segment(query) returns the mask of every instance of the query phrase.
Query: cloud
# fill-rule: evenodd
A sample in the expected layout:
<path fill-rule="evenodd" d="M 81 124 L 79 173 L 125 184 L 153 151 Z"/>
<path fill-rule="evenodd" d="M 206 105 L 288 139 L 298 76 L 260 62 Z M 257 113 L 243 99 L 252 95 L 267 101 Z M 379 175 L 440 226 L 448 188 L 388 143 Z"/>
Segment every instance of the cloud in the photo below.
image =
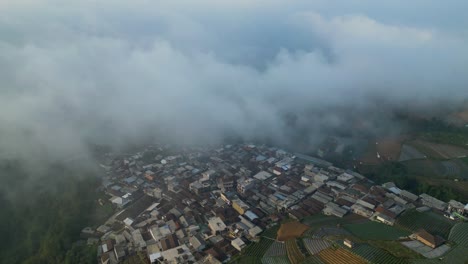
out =
<path fill-rule="evenodd" d="M 181 1 L 71 1 L 66 5 L 51 1 L 22 1 L 0 5 L 4 14 L 0 20 L 0 76 L 3 84 L 0 93 L 1 146 L 5 155 L 26 155 L 43 153 L 58 158 L 85 151 L 85 142 L 119 143 L 151 137 L 183 143 L 217 142 L 227 134 L 239 135 L 247 139 L 266 137 L 285 144 L 292 144 L 292 138 L 300 133 L 306 143 L 318 141 L 328 129 L 348 126 L 352 116 L 368 116 L 371 120 L 389 115 L 376 98 L 383 99 L 386 106 L 412 105 L 426 109 L 439 102 L 460 103 L 468 95 L 466 70 L 468 65 L 467 36 L 462 28 L 432 19 L 414 21 L 405 12 L 401 17 L 384 14 L 369 1 L 359 1 L 358 9 L 321 1 L 312 4 L 307 1 L 299 1 L 294 5 L 289 1 Z M 397 1 L 389 7 L 407 4 Z"/>

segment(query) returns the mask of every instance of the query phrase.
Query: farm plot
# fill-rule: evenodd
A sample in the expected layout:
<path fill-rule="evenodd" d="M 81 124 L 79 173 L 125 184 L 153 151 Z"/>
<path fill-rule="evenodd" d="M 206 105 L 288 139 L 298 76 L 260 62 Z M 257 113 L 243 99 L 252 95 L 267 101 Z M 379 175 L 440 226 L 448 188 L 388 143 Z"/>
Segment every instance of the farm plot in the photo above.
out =
<path fill-rule="evenodd" d="M 380 263 L 397 264 L 404 264 L 408 263 L 408 261 L 404 259 L 398 258 L 389 253 L 384 250 L 377 248 L 371 246 L 367 244 L 360 244 L 351 249 L 352 252 L 360 256 L 365 259 L 371 263 L 380 264 Z"/>
<path fill-rule="evenodd" d="M 353 234 L 358 237 L 365 240 L 396 240 L 400 238 L 400 237 L 404 237 L 410 235 L 410 233 L 404 230 L 394 227 L 379 223 L 375 222 L 366 222 L 368 223 L 353 224 L 345 225 L 344 227 Z"/>
<path fill-rule="evenodd" d="M 366 263 L 366 261 L 360 257 L 342 248 L 339 248 L 335 250 L 330 248 L 322 251 L 318 254 L 322 261 L 328 264 L 362 264 Z"/>
<path fill-rule="evenodd" d="M 262 257 L 272 244 L 275 241 L 269 238 L 262 237 L 258 243 L 252 243 L 246 248 L 244 253 L 238 257 L 232 260 L 231 263 L 237 263 L 241 264 L 246 263 L 250 263 L 254 264 L 262 262 Z M 272 235 L 274 238 L 274 235 L 278 229 L 278 226 L 276 225 L 264 231 L 263 235 Z"/>
<path fill-rule="evenodd" d="M 458 245 L 467 246 L 468 246 L 468 223 L 457 223 L 452 229 L 449 236 L 449 240 L 452 241 L 456 242 Z"/>
<path fill-rule="evenodd" d="M 320 239 L 312 239 L 306 238 L 303 240 L 306 248 L 311 255 L 314 255 L 327 248 L 330 247 L 331 244 L 327 241 Z"/>
<path fill-rule="evenodd" d="M 324 262 L 317 256 L 310 256 L 306 258 L 301 264 L 324 264 Z"/>
<path fill-rule="evenodd" d="M 277 233 L 278 234 L 277 239 L 277 240 L 282 241 L 291 240 L 289 239 L 294 239 L 301 236 L 305 231 L 309 229 L 309 226 L 306 225 L 296 221 L 292 221 L 294 222 L 283 223 Z"/>
<path fill-rule="evenodd" d="M 440 215 L 438 215 L 432 212 L 427 212 L 421 213 L 414 210 L 406 212 L 401 216 L 397 220 L 397 225 L 401 227 L 411 231 L 415 231 L 422 228 L 434 235 L 439 235 L 445 238 L 447 238 L 454 223 Z"/>
<path fill-rule="evenodd" d="M 424 152 L 425 151 L 428 156 L 432 156 L 435 158 L 450 159 L 455 158 L 466 157 L 468 154 L 468 150 L 464 148 L 456 146 L 443 144 L 439 144 L 420 140 L 415 140 L 417 141 L 412 142 L 412 145 Z"/>
<path fill-rule="evenodd" d="M 268 249 L 265 253 L 264 256 L 265 257 L 281 256 L 285 256 L 286 254 L 286 250 L 285 243 L 275 241 Z"/>
<path fill-rule="evenodd" d="M 296 242 L 296 239 L 292 239 L 285 242 L 286 246 L 286 249 L 289 261 L 293 264 L 301 263 L 305 258 L 305 257 L 300 250 Z"/>
<path fill-rule="evenodd" d="M 415 148 L 409 145 L 405 144 L 402 147 L 400 156 L 398 161 L 403 162 L 401 161 L 405 161 L 417 159 L 425 159 L 426 157 L 426 156 Z"/>
<path fill-rule="evenodd" d="M 270 256 L 266 257 L 263 257 L 261 261 L 262 263 L 263 264 L 290 264 L 290 263 L 287 256 Z"/>
<path fill-rule="evenodd" d="M 425 245 L 422 243 L 418 241 L 404 241 L 406 242 L 401 242 L 401 244 L 411 249 L 427 258 L 436 258 L 441 256 L 451 249 L 449 246 L 445 244 L 438 247 L 434 249 L 430 247 Z"/>
<path fill-rule="evenodd" d="M 319 228 L 313 235 L 314 238 L 322 238 L 328 236 L 347 236 L 351 234 L 346 230 L 341 228 L 331 227 L 321 227 L 323 228 Z"/>

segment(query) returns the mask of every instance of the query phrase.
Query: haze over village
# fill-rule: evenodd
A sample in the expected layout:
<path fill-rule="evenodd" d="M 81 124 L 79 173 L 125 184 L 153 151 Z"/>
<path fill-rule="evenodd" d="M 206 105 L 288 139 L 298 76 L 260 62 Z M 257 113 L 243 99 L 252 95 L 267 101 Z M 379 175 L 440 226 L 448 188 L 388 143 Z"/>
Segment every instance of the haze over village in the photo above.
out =
<path fill-rule="evenodd" d="M 221 264 L 342 264 L 367 263 L 383 264 L 468 263 L 468 15 L 468 2 L 456 0 L 443 1 L 299 0 L 100 0 L 0 0 L 0 106 L 0 235 L 0 264 L 88 264 L 161 264 L 172 263 Z"/>

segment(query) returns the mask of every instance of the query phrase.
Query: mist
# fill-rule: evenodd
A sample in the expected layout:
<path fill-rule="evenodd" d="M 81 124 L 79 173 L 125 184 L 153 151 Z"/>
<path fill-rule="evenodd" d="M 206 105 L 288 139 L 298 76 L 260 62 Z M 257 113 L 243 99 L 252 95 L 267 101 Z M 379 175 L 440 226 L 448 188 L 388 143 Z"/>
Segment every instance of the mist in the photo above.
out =
<path fill-rule="evenodd" d="M 408 108 L 422 113 L 437 112 L 434 108 L 451 109 L 464 102 L 468 95 L 468 32 L 467 3 L 454 0 L 452 4 L 423 1 L 387 1 L 379 6 L 372 1 L 348 1 L 344 4 L 337 1 L 215 1 L 122 1 L 34 1 L 21 0 L 0 2 L 0 77 L 2 81 L 0 96 L 1 110 L 0 147 L 2 157 L 36 157 L 56 159 L 87 153 L 89 143 L 117 145 L 148 139 L 181 144 L 219 143 L 228 135 L 235 135 L 245 140 L 268 139 L 287 146 L 312 145 L 329 135 L 331 130 L 348 129 L 355 120 L 364 120 L 366 129 L 380 133 L 398 133 L 399 127 L 391 122 L 391 109 Z M 299 143 L 291 138 L 302 137 Z"/>

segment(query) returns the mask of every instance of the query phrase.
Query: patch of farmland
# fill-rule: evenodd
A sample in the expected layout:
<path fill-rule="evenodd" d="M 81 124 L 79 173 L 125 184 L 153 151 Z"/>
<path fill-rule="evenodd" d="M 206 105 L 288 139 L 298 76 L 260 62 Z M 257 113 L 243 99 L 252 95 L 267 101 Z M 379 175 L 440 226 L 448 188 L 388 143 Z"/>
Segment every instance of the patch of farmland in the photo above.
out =
<path fill-rule="evenodd" d="M 314 238 L 322 238 L 328 236 L 346 236 L 351 234 L 346 230 L 341 228 L 331 227 L 321 227 L 323 228 L 319 228 L 313 235 Z"/>
<path fill-rule="evenodd" d="M 267 257 L 263 257 L 261 261 L 262 263 L 263 264 L 290 264 L 290 263 L 287 256 L 265 256 Z"/>
<path fill-rule="evenodd" d="M 283 223 L 277 233 L 277 239 L 280 241 L 284 241 L 292 239 L 294 239 L 301 236 L 308 228 L 309 230 L 309 226 L 306 225 L 296 221 L 292 221 L 294 222 Z"/>
<path fill-rule="evenodd" d="M 342 248 L 334 249 L 329 248 L 322 251 L 318 254 L 322 261 L 328 264 L 363 264 L 367 262 L 362 258 Z"/>
<path fill-rule="evenodd" d="M 386 225 L 381 223 L 373 222 L 368 222 L 366 223 L 345 225 L 344 227 L 353 234 L 358 237 L 365 240 L 396 240 L 400 238 L 400 237 L 404 237 L 410 235 L 410 233 L 404 230 L 391 226 Z"/>
<path fill-rule="evenodd" d="M 398 161 L 403 162 L 401 161 L 405 161 L 417 159 L 423 159 L 428 158 L 424 154 L 415 148 L 409 145 L 405 144 L 402 147 L 400 155 Z"/>
<path fill-rule="evenodd" d="M 427 258 L 431 259 L 432 258 L 436 258 L 441 256 L 451 249 L 448 245 L 445 244 L 438 247 L 434 249 L 430 247 L 425 245 L 422 243 L 418 241 L 404 241 L 406 242 L 401 242 L 401 244 L 411 249 Z"/>
<path fill-rule="evenodd" d="M 404 213 L 404 214 L 397 218 L 397 225 L 402 227 L 413 232 L 421 228 L 425 229 L 425 230 L 434 235 L 439 235 L 445 238 L 447 238 L 454 223 L 442 216 L 436 214 L 432 212 L 425 212 L 421 213 L 413 210 Z"/>
<path fill-rule="evenodd" d="M 327 248 L 331 246 L 330 242 L 320 239 L 312 239 L 306 238 L 303 240 L 306 248 L 311 255 L 314 255 Z"/>
<path fill-rule="evenodd" d="M 367 244 L 359 244 L 351 249 L 352 252 L 362 257 L 371 263 L 380 264 L 380 263 L 397 264 L 404 264 L 409 263 L 406 259 L 398 258 L 394 256 L 386 251 L 378 248 L 373 247 Z"/>
<path fill-rule="evenodd" d="M 452 241 L 456 242 L 458 245 L 467 246 L 468 246 L 468 223 L 457 223 L 452 229 L 449 236 L 449 240 Z"/>
<path fill-rule="evenodd" d="M 306 258 L 301 264 L 324 264 L 324 262 L 317 256 L 310 256 Z"/>
<path fill-rule="evenodd" d="M 448 176 L 459 175 L 460 173 L 460 169 L 456 163 L 452 161 L 444 161 L 442 162 L 441 162 L 444 168 L 445 172 L 444 171 L 444 176 Z"/>
<path fill-rule="evenodd" d="M 269 249 L 265 252 L 264 257 L 281 256 L 286 255 L 286 250 L 285 243 L 276 241 L 268 248 Z"/>
<path fill-rule="evenodd" d="M 424 153 L 429 156 L 433 156 L 437 157 L 438 156 L 443 159 L 448 159 L 465 157 L 468 156 L 468 150 L 464 148 L 456 146 L 451 145 L 434 143 L 420 140 L 416 140 L 413 144 L 415 144 L 420 147 L 418 148 L 421 150 L 427 150 L 423 152 L 427 152 L 429 153 Z"/>
<path fill-rule="evenodd" d="M 305 258 L 305 257 L 302 253 L 297 244 L 296 239 L 292 239 L 285 242 L 286 246 L 287 255 L 289 260 L 292 264 L 297 264 L 302 262 Z"/>

